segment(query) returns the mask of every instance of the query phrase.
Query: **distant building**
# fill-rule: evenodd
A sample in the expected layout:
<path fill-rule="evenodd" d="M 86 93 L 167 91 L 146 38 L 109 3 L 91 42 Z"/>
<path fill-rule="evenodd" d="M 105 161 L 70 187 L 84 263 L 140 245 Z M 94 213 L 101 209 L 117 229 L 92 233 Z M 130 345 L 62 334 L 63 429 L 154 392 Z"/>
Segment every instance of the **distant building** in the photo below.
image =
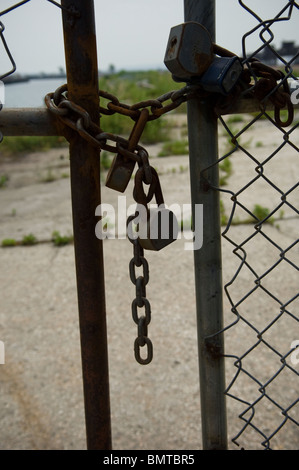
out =
<path fill-rule="evenodd" d="M 295 64 L 299 64 L 299 47 L 295 45 L 295 41 L 284 41 L 279 49 L 277 49 L 273 46 L 266 45 L 259 53 L 255 55 L 260 61 L 264 63 L 272 66 L 279 65 L 280 62 L 279 57 L 282 57 L 285 61 L 290 62 L 294 65 Z"/>
<path fill-rule="evenodd" d="M 257 54 L 254 56 L 256 57 L 262 62 L 268 65 L 276 65 L 278 58 L 274 47 L 267 45 Z"/>
<path fill-rule="evenodd" d="M 299 64 L 299 47 L 295 45 L 295 41 L 285 41 L 287 42 L 283 42 L 281 47 L 278 52 L 279 52 L 279 55 L 289 62 L 290 61 L 295 57 L 297 58 L 291 63 L 298 64 Z"/>

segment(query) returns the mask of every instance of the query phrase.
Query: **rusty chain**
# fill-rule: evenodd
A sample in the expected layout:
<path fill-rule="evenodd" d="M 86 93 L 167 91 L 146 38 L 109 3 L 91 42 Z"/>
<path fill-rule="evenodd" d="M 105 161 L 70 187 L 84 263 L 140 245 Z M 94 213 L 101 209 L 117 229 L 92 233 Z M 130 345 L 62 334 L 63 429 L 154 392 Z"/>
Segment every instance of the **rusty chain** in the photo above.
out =
<path fill-rule="evenodd" d="M 153 348 L 151 340 L 148 337 L 148 326 L 151 320 L 151 308 L 150 303 L 146 297 L 146 286 L 149 281 L 149 270 L 148 263 L 144 255 L 144 250 L 139 241 L 138 237 L 134 236 L 132 225 L 135 221 L 138 225 L 140 217 L 138 210 L 139 206 L 144 207 L 149 215 L 149 203 L 155 194 L 156 201 L 159 206 L 164 203 L 161 186 L 158 175 L 155 169 L 148 164 L 148 157 L 143 160 L 147 160 L 146 164 L 141 164 L 135 175 L 133 195 L 137 205 L 135 214 L 128 217 L 127 223 L 129 239 L 133 245 L 133 257 L 130 262 L 129 266 L 130 278 L 136 289 L 136 296 L 132 303 L 132 317 L 138 328 L 138 335 L 134 344 L 134 351 L 136 360 L 141 364 L 149 364 L 153 357 Z M 142 267 L 143 274 L 137 277 L 135 271 L 136 267 Z M 146 357 L 142 359 L 141 350 L 146 345 L 147 352 Z M 138 317 L 138 308 L 144 308 L 144 314 Z M 147 194 L 144 189 L 144 184 L 149 186 Z"/>
<path fill-rule="evenodd" d="M 141 161 L 137 153 L 129 150 L 129 140 L 114 134 L 105 132 L 96 124 L 92 121 L 88 113 L 81 107 L 70 101 L 67 97 L 67 85 L 63 85 L 54 92 L 47 94 L 45 98 L 45 102 L 48 109 L 60 119 L 64 124 L 77 132 L 90 143 L 100 149 L 115 153 L 121 151 L 125 152 L 127 158 L 130 158 L 136 161 Z M 195 96 L 196 90 L 195 86 L 186 85 L 184 88 L 166 93 L 156 99 L 142 101 L 131 106 L 121 102 L 113 95 L 104 91 L 100 90 L 99 97 L 109 100 L 106 107 L 99 107 L 100 114 L 110 115 L 117 113 L 130 117 L 133 121 L 138 121 L 142 110 L 148 109 L 147 121 L 151 121 L 157 119 L 164 114 L 179 107 L 182 103 Z M 137 142 L 134 150 L 142 149 Z M 112 141 L 115 145 L 108 144 L 107 141 Z M 168 101 L 168 104 L 163 104 Z"/>
<path fill-rule="evenodd" d="M 269 66 L 259 61 L 257 58 L 253 57 L 243 63 L 243 70 L 239 81 L 232 92 L 227 97 L 221 97 L 216 101 L 215 110 L 218 116 L 224 113 L 241 97 L 257 100 L 260 104 L 261 110 L 264 111 L 267 99 L 274 105 L 274 115 L 275 121 L 278 127 L 287 127 L 292 124 L 294 116 L 294 109 L 291 100 L 291 94 L 286 75 L 282 71 Z M 280 111 L 286 107 L 288 114 L 286 121 L 281 121 Z M 220 55 L 225 54 L 223 48 Z M 228 50 L 227 54 L 230 54 Z"/>
<path fill-rule="evenodd" d="M 143 365 L 149 364 L 153 357 L 153 348 L 151 340 L 148 337 L 148 326 L 151 320 L 151 308 L 150 303 L 146 297 L 146 286 L 149 281 L 149 265 L 144 255 L 144 251 L 139 242 L 138 238 L 134 237 L 132 225 L 137 216 L 137 212 L 128 218 L 127 223 L 129 234 L 131 231 L 131 236 L 128 237 L 133 245 L 133 257 L 129 264 L 130 281 L 136 286 L 136 296 L 132 303 L 132 317 L 138 328 L 138 334 L 134 344 L 134 350 L 136 361 Z M 147 349 L 147 354 L 145 358 L 142 358 L 140 349 L 146 345 Z M 142 267 L 143 273 L 137 277 L 135 269 L 141 267 Z M 144 315 L 138 316 L 138 308 L 144 308 Z"/>
<path fill-rule="evenodd" d="M 148 263 L 144 255 L 144 250 L 132 230 L 132 222 L 138 220 L 138 204 L 142 204 L 147 210 L 147 204 L 157 192 L 159 200 L 163 202 L 163 198 L 158 176 L 154 169 L 149 164 L 147 151 L 138 143 L 147 122 L 158 119 L 163 115 L 177 108 L 183 103 L 193 98 L 209 95 L 199 85 L 189 82 L 181 89 L 168 92 L 155 99 L 149 99 L 130 105 L 120 102 L 116 96 L 103 90 L 99 90 L 99 97 L 109 101 L 105 107 L 99 106 L 100 115 L 112 115 L 116 113 L 129 117 L 135 122 L 133 129 L 128 139 L 112 133 L 104 132 L 98 124 L 94 123 L 86 110 L 68 99 L 67 90 L 67 85 L 63 85 L 53 92 L 46 95 L 45 102 L 49 110 L 54 114 L 69 128 L 76 132 L 84 139 L 97 148 L 123 156 L 125 161 L 138 164 L 139 168 L 136 173 L 133 196 L 137 204 L 135 215 L 130 216 L 127 221 L 129 239 L 133 245 L 133 257 L 129 264 L 130 281 L 135 285 L 136 296 L 132 303 L 132 317 L 138 328 L 138 334 L 134 344 L 134 351 L 137 362 L 141 364 L 149 364 L 153 357 L 153 348 L 152 343 L 148 336 L 148 326 L 151 320 L 151 307 L 146 295 L 146 286 L 149 281 L 149 270 Z M 294 113 L 287 80 L 283 72 L 274 69 L 253 58 L 245 63 L 239 82 L 228 96 L 216 96 L 214 103 L 214 109 L 217 115 L 221 115 L 233 102 L 246 95 L 258 100 L 263 107 L 268 97 L 274 106 L 276 123 L 281 127 L 289 126 L 292 122 Z M 231 52 L 214 44 L 214 52 L 221 56 L 233 56 Z M 288 111 L 288 117 L 286 121 L 282 122 L 279 111 L 286 106 Z M 136 276 L 136 268 L 142 267 L 142 275 Z M 142 347 L 146 347 L 146 357 L 142 358 L 141 351 Z M 143 184 L 149 185 L 148 195 L 144 191 Z M 144 308 L 144 314 L 139 316 L 137 311 Z M 252 76 L 254 81 L 252 85 Z"/>
<path fill-rule="evenodd" d="M 217 115 L 221 115 L 229 107 L 241 97 L 249 97 L 259 101 L 263 110 L 268 99 L 272 102 L 275 112 L 275 121 L 279 127 L 287 127 L 292 123 L 294 115 L 293 105 L 290 96 L 290 91 L 286 76 L 282 72 L 264 64 L 255 58 L 251 58 L 245 65 L 239 81 L 232 92 L 226 96 L 215 96 L 214 108 Z M 49 110 L 56 115 L 68 126 L 77 132 L 94 146 L 113 153 L 118 153 L 120 148 L 126 150 L 126 157 L 139 161 L 137 153 L 129 150 L 130 145 L 128 140 L 112 133 L 103 132 L 99 125 L 95 124 L 85 110 L 71 101 L 67 97 L 67 85 L 63 85 L 54 92 L 46 95 L 45 102 Z M 106 107 L 99 106 L 100 113 L 106 115 L 112 115 L 116 113 L 129 117 L 134 121 L 138 120 L 142 110 L 148 109 L 147 121 L 155 120 L 167 113 L 174 110 L 187 101 L 193 98 L 209 96 L 198 84 L 189 83 L 181 89 L 168 92 L 155 99 L 149 99 L 130 105 L 120 102 L 116 96 L 103 90 L 99 90 L 99 97 L 108 100 Z M 232 56 L 232 52 L 215 45 L 214 51 L 221 55 Z M 284 123 L 281 119 L 280 110 L 287 107 L 288 117 Z M 114 146 L 107 144 L 108 140 L 115 142 Z"/>
<path fill-rule="evenodd" d="M 133 196 L 137 204 L 135 215 L 129 217 L 127 221 L 128 237 L 133 246 L 133 257 L 129 264 L 130 281 L 135 285 L 136 295 L 131 305 L 133 321 L 137 324 L 137 336 L 134 343 L 134 352 L 136 361 L 143 365 L 149 364 L 153 357 L 153 346 L 148 334 L 148 326 L 151 320 L 151 305 L 146 296 L 146 286 L 149 281 L 149 266 L 144 254 L 144 250 L 140 243 L 138 238 L 134 236 L 132 225 L 134 221 L 138 220 L 138 205 L 142 205 L 148 213 L 148 204 L 155 194 L 158 203 L 163 203 L 163 197 L 158 175 L 155 169 L 149 165 L 148 152 L 142 147 L 138 143 L 147 122 L 158 118 L 163 114 L 179 106 L 187 99 L 187 95 L 190 91 L 190 87 L 186 87 L 181 90 L 167 93 L 155 100 L 149 100 L 138 103 L 133 106 L 129 106 L 119 102 L 116 97 L 105 92 L 100 91 L 100 96 L 110 100 L 106 108 L 100 107 L 100 113 L 110 115 L 118 112 L 132 118 L 135 122 L 133 129 L 128 139 L 103 131 L 99 126 L 92 122 L 88 113 L 81 107 L 67 99 L 67 86 L 63 85 L 54 92 L 47 95 L 45 101 L 48 109 L 56 115 L 69 127 L 77 132 L 90 143 L 100 149 L 116 153 L 138 164 L 139 168 L 135 176 Z M 136 268 L 142 267 L 142 275 L 136 276 Z M 141 351 L 146 346 L 146 356 L 142 357 Z M 146 195 L 144 188 L 144 184 L 150 186 Z M 138 309 L 144 309 L 144 313 L 140 315 Z M 167 100 L 171 100 L 169 104 L 162 106 Z M 115 145 L 108 144 L 107 141 L 112 141 Z"/>
<path fill-rule="evenodd" d="M 264 102 L 269 96 L 269 100 L 274 104 L 275 119 L 276 123 L 279 127 L 287 127 L 291 125 L 294 117 L 294 108 L 290 96 L 291 94 L 287 79 L 282 71 L 270 67 L 253 58 L 250 62 L 249 68 L 255 76 L 256 83 L 252 90 L 252 96 L 260 102 Z M 286 121 L 281 121 L 280 111 L 287 106 L 288 116 Z"/>

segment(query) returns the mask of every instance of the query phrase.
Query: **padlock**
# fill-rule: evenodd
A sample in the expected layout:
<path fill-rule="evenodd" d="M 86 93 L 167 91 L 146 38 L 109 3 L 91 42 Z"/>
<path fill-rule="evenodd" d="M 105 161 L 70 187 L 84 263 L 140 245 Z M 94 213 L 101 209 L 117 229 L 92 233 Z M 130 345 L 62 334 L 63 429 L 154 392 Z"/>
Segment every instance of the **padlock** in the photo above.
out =
<path fill-rule="evenodd" d="M 115 156 L 108 172 L 106 179 L 105 185 L 110 188 L 123 193 L 126 189 L 130 181 L 135 167 L 136 161 L 129 157 L 127 157 L 118 152 Z M 141 110 L 138 120 L 135 123 L 133 129 L 129 138 L 129 142 L 128 147 L 126 150 L 130 153 L 139 148 L 138 143 L 146 124 L 148 120 L 149 112 L 147 108 Z"/>
<path fill-rule="evenodd" d="M 197 82 L 197 78 L 191 79 L 191 83 L 200 84 L 204 90 L 208 91 L 212 93 L 218 93 L 226 95 L 230 93 L 238 81 L 240 77 L 243 70 L 242 64 L 240 60 L 236 55 L 232 57 L 216 57 L 213 62 L 208 69 L 198 80 Z"/>
<path fill-rule="evenodd" d="M 105 185 L 110 188 L 117 191 L 122 192 L 126 190 L 127 186 L 130 181 L 135 165 L 135 161 L 131 159 L 127 159 L 119 153 L 115 155 L 115 156 L 109 169 L 106 179 Z"/>
<path fill-rule="evenodd" d="M 177 219 L 174 213 L 163 205 L 158 206 L 160 207 L 150 208 L 147 212 L 146 217 L 142 216 L 145 213 L 141 212 L 141 218 L 138 224 L 138 237 L 141 247 L 148 250 L 159 251 L 174 242 L 178 237 L 178 224 Z"/>
<path fill-rule="evenodd" d="M 137 203 L 136 213 L 139 213 L 135 221 L 137 224 L 137 234 L 140 246 L 144 249 L 158 251 L 164 248 L 177 239 L 179 233 L 177 220 L 175 214 L 170 210 L 165 207 L 164 201 L 160 184 L 159 178 L 156 171 L 151 167 L 152 178 L 147 197 L 143 188 L 143 181 L 145 181 L 145 167 L 140 167 L 135 176 L 135 184 L 134 197 Z M 158 207 L 148 207 L 148 201 L 154 196 Z"/>
<path fill-rule="evenodd" d="M 165 55 L 164 62 L 166 66 L 176 79 L 183 81 L 187 81 L 193 76 L 200 76 L 206 71 L 213 61 L 213 44 L 209 33 L 205 27 L 196 22 L 186 22 L 176 26 L 171 29 Z"/>
<path fill-rule="evenodd" d="M 243 70 L 242 64 L 239 58 L 231 53 L 229 57 L 216 57 L 213 53 L 218 51 L 219 56 L 226 50 L 216 45 L 214 45 L 208 32 L 201 24 L 194 22 L 186 22 L 171 29 L 164 61 L 172 76 L 175 81 L 182 81 L 199 86 L 206 91 L 212 93 L 229 94 L 238 81 Z"/>

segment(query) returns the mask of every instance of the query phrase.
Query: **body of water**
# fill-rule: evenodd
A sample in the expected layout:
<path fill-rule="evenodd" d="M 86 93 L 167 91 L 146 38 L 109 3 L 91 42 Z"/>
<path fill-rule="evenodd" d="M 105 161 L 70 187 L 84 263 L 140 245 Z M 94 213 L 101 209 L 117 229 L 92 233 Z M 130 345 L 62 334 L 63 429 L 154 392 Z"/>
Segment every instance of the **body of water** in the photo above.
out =
<path fill-rule="evenodd" d="M 56 91 L 55 90 L 66 82 L 66 78 L 62 77 L 63 78 L 43 79 L 32 79 L 26 82 L 21 82 L 13 84 L 5 84 L 5 99 L 4 108 L 26 108 L 45 107 L 44 98 L 47 93 Z"/>

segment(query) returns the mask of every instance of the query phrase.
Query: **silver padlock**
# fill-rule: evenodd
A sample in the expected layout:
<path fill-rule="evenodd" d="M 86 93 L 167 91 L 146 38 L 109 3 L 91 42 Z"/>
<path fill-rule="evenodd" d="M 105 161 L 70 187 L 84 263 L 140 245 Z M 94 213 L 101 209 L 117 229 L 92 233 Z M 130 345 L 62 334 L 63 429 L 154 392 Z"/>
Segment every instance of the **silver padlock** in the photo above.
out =
<path fill-rule="evenodd" d="M 206 71 L 213 61 L 213 44 L 209 33 L 207 29 L 199 23 L 195 22 L 186 22 L 171 28 L 171 29 L 165 55 L 164 60 L 165 65 L 174 76 L 174 77 L 183 81 L 187 81 L 194 76 L 200 76 Z"/>

